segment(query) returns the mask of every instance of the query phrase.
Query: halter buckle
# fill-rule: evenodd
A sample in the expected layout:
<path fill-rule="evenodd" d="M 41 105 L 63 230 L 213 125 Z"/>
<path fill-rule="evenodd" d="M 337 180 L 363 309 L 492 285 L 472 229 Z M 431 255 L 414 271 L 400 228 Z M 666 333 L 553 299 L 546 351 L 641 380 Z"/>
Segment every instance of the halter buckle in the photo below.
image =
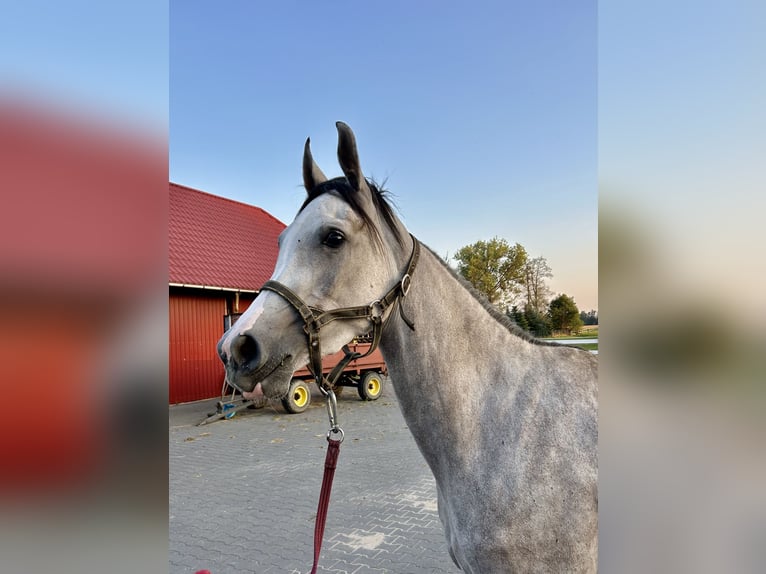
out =
<path fill-rule="evenodd" d="M 384 309 L 381 300 L 374 300 L 369 306 L 369 318 L 374 322 L 382 319 L 384 313 Z"/>

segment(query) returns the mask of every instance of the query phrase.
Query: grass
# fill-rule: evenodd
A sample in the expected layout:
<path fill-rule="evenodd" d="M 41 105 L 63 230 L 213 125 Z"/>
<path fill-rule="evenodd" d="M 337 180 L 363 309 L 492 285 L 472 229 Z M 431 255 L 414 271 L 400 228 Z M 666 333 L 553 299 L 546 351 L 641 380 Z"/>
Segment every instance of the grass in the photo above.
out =
<path fill-rule="evenodd" d="M 569 339 L 594 338 L 598 338 L 598 329 L 597 327 L 594 329 L 586 330 L 582 330 L 579 334 L 575 335 L 569 335 L 553 336 L 548 338 L 555 339 Z"/>
<path fill-rule="evenodd" d="M 577 335 L 565 335 L 549 337 L 543 339 L 554 341 L 559 340 L 571 340 L 575 341 L 579 339 L 598 339 L 598 326 L 587 326 Z M 576 345 L 579 347 L 591 351 L 598 350 L 598 341 L 594 343 L 582 343 Z"/>

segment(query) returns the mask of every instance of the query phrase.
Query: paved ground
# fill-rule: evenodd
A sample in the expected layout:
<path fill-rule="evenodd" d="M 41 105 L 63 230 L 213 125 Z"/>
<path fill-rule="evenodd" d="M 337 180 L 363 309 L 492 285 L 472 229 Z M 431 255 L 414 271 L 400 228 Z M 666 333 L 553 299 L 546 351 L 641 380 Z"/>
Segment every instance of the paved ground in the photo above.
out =
<path fill-rule="evenodd" d="M 171 574 L 192 573 L 205 567 L 214 574 L 269 573 L 308 573 L 312 564 L 314 519 L 322 476 L 328 424 L 324 402 L 312 384 L 315 395 L 310 409 L 299 415 L 287 415 L 279 405 L 241 412 L 233 418 L 198 427 L 194 425 L 215 409 L 213 401 L 170 407 L 170 511 L 169 570 Z M 374 402 L 360 402 L 354 389 L 345 389 L 339 400 L 339 422 L 346 433 L 335 477 L 319 571 L 352 574 L 385 573 L 407 574 L 459 572 L 450 559 L 437 513 L 434 481 L 403 420 L 392 388 L 387 385 L 381 398 Z"/>

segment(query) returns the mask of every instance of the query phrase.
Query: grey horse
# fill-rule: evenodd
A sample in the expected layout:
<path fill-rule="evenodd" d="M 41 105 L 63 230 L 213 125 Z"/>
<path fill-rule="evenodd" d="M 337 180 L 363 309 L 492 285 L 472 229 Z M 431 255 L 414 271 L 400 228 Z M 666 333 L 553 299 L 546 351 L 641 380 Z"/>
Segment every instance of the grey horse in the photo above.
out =
<path fill-rule="evenodd" d="M 370 332 L 372 320 L 381 323 L 380 345 L 403 415 L 436 480 L 439 514 L 453 561 L 467 573 L 548 572 L 595 572 L 597 568 L 597 360 L 588 351 L 545 343 L 529 337 L 486 301 L 429 249 L 424 247 L 414 270 L 411 265 L 417 240 L 409 234 L 375 184 L 362 176 L 354 134 L 348 126 L 338 121 L 338 157 L 344 176 L 328 180 L 312 159 L 308 139 L 304 149 L 303 178 L 308 197 L 295 218 L 279 237 L 280 249 L 272 280 L 286 287 L 309 308 L 326 309 L 353 307 L 377 308 L 379 316 L 330 321 L 321 327 L 322 354 L 335 353 L 353 338 Z M 304 323 L 295 307 L 274 291 L 263 290 L 247 311 L 218 343 L 218 352 L 226 367 L 228 380 L 249 396 L 282 397 L 287 393 L 292 373 L 310 360 Z M 379 303 L 383 294 L 397 292 L 394 303 L 384 308 Z"/>

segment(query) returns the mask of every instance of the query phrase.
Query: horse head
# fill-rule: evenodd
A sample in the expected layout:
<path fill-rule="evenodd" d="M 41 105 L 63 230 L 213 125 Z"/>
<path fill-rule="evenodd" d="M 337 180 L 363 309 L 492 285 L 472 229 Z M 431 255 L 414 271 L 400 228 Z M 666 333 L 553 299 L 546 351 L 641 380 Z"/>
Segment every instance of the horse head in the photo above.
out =
<path fill-rule="evenodd" d="M 273 275 L 248 309 L 218 342 L 218 353 L 225 366 L 229 383 L 245 392 L 252 392 L 258 384 L 267 397 L 278 398 L 287 394 L 292 373 L 307 364 L 310 357 L 307 341 L 308 323 L 306 315 L 315 316 L 323 310 L 361 307 L 377 301 L 401 279 L 401 262 L 406 260 L 406 232 L 380 191 L 362 175 L 354 134 L 346 124 L 337 121 L 339 162 L 345 177 L 328 179 L 313 160 L 308 138 L 304 147 L 303 177 L 307 198 L 293 221 L 279 236 L 279 252 Z M 360 316 L 329 321 L 321 326 L 321 354 L 326 355 L 336 352 L 353 339 L 370 332 L 371 319 Z"/>

